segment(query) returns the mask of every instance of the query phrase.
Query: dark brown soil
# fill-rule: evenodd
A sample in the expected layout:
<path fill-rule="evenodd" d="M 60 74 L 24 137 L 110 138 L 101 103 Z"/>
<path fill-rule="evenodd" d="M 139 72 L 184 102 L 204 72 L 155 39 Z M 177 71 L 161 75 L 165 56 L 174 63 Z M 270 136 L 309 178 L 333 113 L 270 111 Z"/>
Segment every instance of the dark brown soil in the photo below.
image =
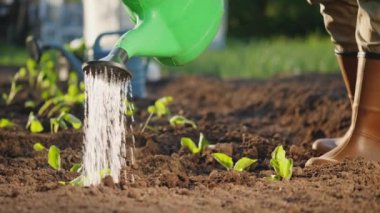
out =
<path fill-rule="evenodd" d="M 57 181 L 69 181 L 78 175 L 68 171 L 72 164 L 81 161 L 82 133 L 74 130 L 67 130 L 54 135 L 48 133 L 30 134 L 24 128 L 28 113 L 18 102 L 8 107 L 0 101 L 0 118 L 10 118 L 18 124 L 14 128 L 0 130 L 0 212 L 380 212 L 380 164 L 359 159 L 345 161 L 339 164 L 312 168 L 303 168 L 307 158 L 319 155 L 311 150 L 311 142 L 319 137 L 343 135 L 350 123 L 350 107 L 341 81 L 338 76 L 316 75 L 279 77 L 263 81 L 246 80 L 226 81 L 208 77 L 182 77 L 164 80 L 149 86 L 151 94 L 149 99 L 136 101 L 139 110 L 136 116 L 135 129 L 137 141 L 137 165 L 129 169 L 129 174 L 133 174 L 136 179 L 134 183 L 124 182 L 115 186 L 109 178 L 103 186 L 86 188 L 59 185 Z M 246 172 L 238 173 L 224 171 L 210 156 L 210 150 L 199 156 L 193 156 L 179 146 L 180 137 L 187 136 L 196 140 L 202 131 L 212 143 L 218 144 L 217 149 L 233 156 L 235 160 L 243 156 L 256 158 L 260 161 Z M 149 130 L 139 135 L 140 125 L 147 116 L 145 109 L 155 99 L 169 94 L 175 98 L 170 108 L 173 113 L 182 114 L 198 123 L 199 129 L 195 130 L 190 127 L 175 129 L 163 121 L 156 121 L 151 124 L 159 128 L 155 131 Z M 268 163 L 272 150 L 279 144 L 283 144 L 295 163 L 294 176 L 290 181 L 275 182 L 265 179 L 272 173 Z M 35 142 L 40 142 L 47 146 L 53 144 L 58 146 L 62 151 L 62 163 L 64 170 L 54 171 L 47 164 L 46 154 L 34 152 L 32 147 Z M 7 89 L 9 85 L 4 82 L 0 88 L 0 93 Z"/>

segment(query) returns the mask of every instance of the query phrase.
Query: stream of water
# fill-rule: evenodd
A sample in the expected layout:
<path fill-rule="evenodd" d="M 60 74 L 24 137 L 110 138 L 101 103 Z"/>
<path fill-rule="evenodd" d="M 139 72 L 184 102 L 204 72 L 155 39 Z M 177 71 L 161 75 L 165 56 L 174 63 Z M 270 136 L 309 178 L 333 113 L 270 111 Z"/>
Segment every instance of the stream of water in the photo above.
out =
<path fill-rule="evenodd" d="M 126 166 L 126 157 L 127 153 L 126 142 L 126 137 L 127 131 L 132 130 L 127 124 L 127 119 L 124 113 L 126 106 L 125 101 L 127 99 L 129 87 L 129 81 L 122 80 L 106 74 L 107 70 L 104 72 L 98 72 L 94 75 L 91 71 L 85 75 L 86 95 L 84 130 L 84 149 L 82 173 L 85 186 L 96 185 L 100 183 L 105 175 L 111 175 L 115 183 L 119 182 L 121 169 Z M 133 156 L 133 149 L 131 153 Z"/>

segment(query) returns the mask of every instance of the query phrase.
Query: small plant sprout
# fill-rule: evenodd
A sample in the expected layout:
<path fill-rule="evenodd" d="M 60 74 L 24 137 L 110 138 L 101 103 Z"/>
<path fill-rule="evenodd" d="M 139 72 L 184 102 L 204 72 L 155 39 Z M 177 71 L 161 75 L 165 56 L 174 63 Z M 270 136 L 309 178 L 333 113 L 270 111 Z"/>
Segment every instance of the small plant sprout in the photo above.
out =
<path fill-rule="evenodd" d="M 169 121 L 171 126 L 175 127 L 180 126 L 189 125 L 193 126 L 191 127 L 195 129 L 197 128 L 197 126 L 194 121 L 188 119 L 184 117 L 179 115 L 174 115 L 176 116 L 171 117 Z"/>
<path fill-rule="evenodd" d="M 22 86 L 21 85 L 17 85 L 16 80 L 15 78 L 14 78 L 11 83 L 11 87 L 9 92 L 8 94 L 4 93 L 3 92 L 2 97 L 5 102 L 5 103 L 7 106 L 11 104 L 16 96 L 18 92 L 22 90 Z"/>
<path fill-rule="evenodd" d="M 270 179 L 275 180 L 279 180 L 283 179 L 288 180 L 292 177 L 293 161 L 294 160 L 286 158 L 286 153 L 282 146 L 278 146 L 272 153 L 272 158 L 270 162 L 270 164 L 273 168 L 275 170 L 276 174 L 271 176 Z"/>
<path fill-rule="evenodd" d="M 155 115 L 159 118 L 161 118 L 163 116 L 170 114 L 170 111 L 168 107 L 169 104 L 172 103 L 173 99 L 171 96 L 165 96 L 167 97 L 163 97 L 157 100 L 156 100 L 154 105 L 148 107 L 147 111 L 151 114 Z"/>
<path fill-rule="evenodd" d="M 79 176 L 68 183 L 72 186 L 77 186 L 81 187 L 84 186 L 85 177 L 81 175 L 82 176 Z"/>
<path fill-rule="evenodd" d="M 44 150 L 48 152 L 48 163 L 52 168 L 56 170 L 60 170 L 61 168 L 60 150 L 59 148 L 54 145 L 50 146 L 50 147 L 47 151 L 47 148 L 40 143 L 37 143 L 33 145 L 33 149 L 36 151 L 44 151 Z"/>
<path fill-rule="evenodd" d="M 57 133 L 60 128 L 62 129 L 66 129 L 68 128 L 67 123 L 71 125 L 74 129 L 80 129 L 82 126 L 82 122 L 78 118 L 71 114 L 69 113 L 63 112 L 56 118 L 54 118 L 50 119 L 50 128 L 52 133 Z"/>
<path fill-rule="evenodd" d="M 30 132 L 35 133 L 39 133 L 43 131 L 44 129 L 41 123 L 34 114 L 32 111 L 29 115 L 28 121 L 26 127 L 26 129 L 30 130 Z"/>
<path fill-rule="evenodd" d="M 28 59 L 26 63 L 27 70 L 29 79 L 29 85 L 32 87 L 34 87 L 35 83 L 35 77 L 37 76 L 37 72 L 36 68 L 37 64 L 34 60 L 30 59 Z"/>
<path fill-rule="evenodd" d="M 14 123 L 9 120 L 10 119 L 6 119 L 2 118 L 4 119 L 0 119 L 0 128 L 4 128 L 13 127 Z"/>
<path fill-rule="evenodd" d="M 70 168 L 70 172 L 74 172 L 79 173 L 81 171 L 82 167 L 80 163 L 76 163 Z"/>
<path fill-rule="evenodd" d="M 257 162 L 257 159 L 252 159 L 245 157 L 242 158 L 235 163 L 235 166 L 231 157 L 223 153 L 213 153 L 212 155 L 214 159 L 229 171 L 232 170 L 240 172 L 246 169 L 254 163 Z"/>
<path fill-rule="evenodd" d="M 127 100 L 125 102 L 125 113 L 124 111 L 125 115 L 126 115 L 130 117 L 131 117 L 136 113 L 137 109 L 132 102 L 131 102 Z"/>
<path fill-rule="evenodd" d="M 14 75 L 14 79 L 16 80 L 23 79 L 27 76 L 27 72 L 26 68 L 22 67 L 23 68 L 20 68 L 18 72 Z"/>
<path fill-rule="evenodd" d="M 30 101 L 26 101 L 24 104 L 24 107 L 27 108 L 31 108 L 32 109 L 36 108 L 37 104 L 36 102 L 29 100 Z"/>
<path fill-rule="evenodd" d="M 33 149 L 36 151 L 42 151 L 46 149 L 45 146 L 44 146 L 40 143 L 36 143 L 33 145 Z"/>
<path fill-rule="evenodd" d="M 200 133 L 199 141 L 197 147 L 196 145 L 192 139 L 187 137 L 182 137 L 181 140 L 181 145 L 189 149 L 191 153 L 195 155 L 196 154 L 203 152 L 203 151 L 209 144 L 209 143 L 205 137 L 204 137 L 203 133 Z"/>
<path fill-rule="evenodd" d="M 111 174 L 111 170 L 108 168 L 107 168 L 100 170 L 99 173 L 100 178 L 103 179 L 107 176 L 109 176 Z"/>
<path fill-rule="evenodd" d="M 148 111 L 149 115 L 141 131 L 141 133 L 144 132 L 149 123 L 154 115 L 156 115 L 157 118 L 161 118 L 162 116 L 169 115 L 170 113 L 170 109 L 169 111 L 168 105 L 173 102 L 173 98 L 170 96 L 165 96 L 167 97 L 163 97 L 155 101 L 155 104 L 150 106 L 147 109 L 147 113 Z"/>

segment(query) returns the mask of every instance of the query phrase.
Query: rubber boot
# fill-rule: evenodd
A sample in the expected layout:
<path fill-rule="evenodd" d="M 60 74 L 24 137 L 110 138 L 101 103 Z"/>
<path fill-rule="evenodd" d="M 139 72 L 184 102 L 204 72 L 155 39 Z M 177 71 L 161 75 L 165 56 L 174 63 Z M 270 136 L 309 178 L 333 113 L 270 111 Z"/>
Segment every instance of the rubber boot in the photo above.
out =
<path fill-rule="evenodd" d="M 352 131 L 347 140 L 342 141 L 337 147 L 318 158 L 311 158 L 306 164 L 306 166 L 314 165 L 318 165 L 330 162 L 338 162 L 346 158 L 352 158 L 361 157 L 370 160 L 380 161 L 380 94 L 380 54 L 378 59 L 373 59 L 373 55 L 367 55 L 359 58 L 358 71 L 356 89 L 353 105 L 353 118 L 351 128 L 349 131 Z"/>
<path fill-rule="evenodd" d="M 354 92 L 355 94 L 355 86 L 357 73 L 358 61 L 357 57 L 357 53 L 336 54 L 337 59 L 345 85 L 349 100 L 352 107 Z M 347 140 L 351 133 L 348 130 L 343 137 L 337 138 L 325 138 L 316 140 L 312 145 L 312 149 L 317 151 L 322 154 L 326 153 L 336 147 L 342 141 Z"/>

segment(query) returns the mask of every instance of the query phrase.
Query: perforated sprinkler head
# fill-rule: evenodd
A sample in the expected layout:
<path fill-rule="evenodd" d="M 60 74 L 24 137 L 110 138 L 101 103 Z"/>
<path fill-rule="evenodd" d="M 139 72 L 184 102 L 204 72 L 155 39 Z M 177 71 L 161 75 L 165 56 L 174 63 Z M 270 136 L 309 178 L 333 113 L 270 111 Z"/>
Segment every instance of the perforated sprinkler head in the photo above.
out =
<path fill-rule="evenodd" d="M 120 48 L 115 48 L 110 52 L 108 56 L 99 60 L 94 61 L 90 61 L 83 64 L 82 67 L 83 72 L 87 75 L 90 74 L 94 76 L 95 76 L 99 75 L 103 73 L 107 75 L 108 79 L 111 79 L 111 76 L 118 79 L 125 80 L 125 81 L 132 78 L 132 75 L 128 70 L 125 64 L 127 63 L 128 59 L 128 55 L 126 51 Z"/>

